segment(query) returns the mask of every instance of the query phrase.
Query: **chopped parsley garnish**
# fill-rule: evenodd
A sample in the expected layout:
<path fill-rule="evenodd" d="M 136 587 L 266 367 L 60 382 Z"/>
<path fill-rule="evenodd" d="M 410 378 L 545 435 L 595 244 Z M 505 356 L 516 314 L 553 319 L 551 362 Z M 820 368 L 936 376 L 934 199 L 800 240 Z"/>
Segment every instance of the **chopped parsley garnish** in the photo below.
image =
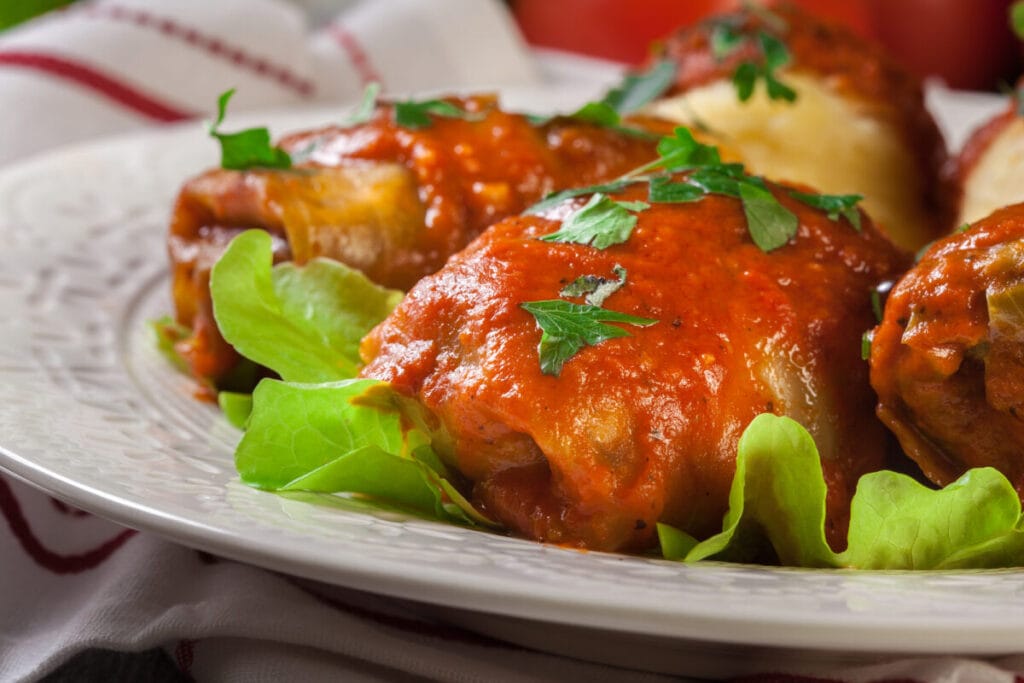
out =
<path fill-rule="evenodd" d="M 757 246 L 765 253 L 783 246 L 798 232 L 798 220 L 796 215 L 779 203 L 769 189 L 752 182 L 740 182 L 737 187 L 747 221 L 749 234 Z"/>
<path fill-rule="evenodd" d="M 825 211 L 828 218 L 833 221 L 837 221 L 841 217 L 846 219 L 859 233 L 862 229 L 860 211 L 855 207 L 864 197 L 858 194 L 844 195 L 822 195 L 806 193 L 795 191 L 789 191 L 790 196 L 813 208 Z"/>
<path fill-rule="evenodd" d="M 863 333 L 861 340 L 861 358 L 866 361 L 870 359 L 872 345 L 874 333 L 872 329 Z"/>
<path fill-rule="evenodd" d="M 592 346 L 610 339 L 631 336 L 625 329 L 605 323 L 614 322 L 640 326 L 654 325 L 658 321 L 608 310 L 589 304 L 582 305 L 555 299 L 521 303 L 521 307 L 533 316 L 542 333 L 538 348 L 541 372 L 555 377 L 559 375 L 565 362 L 586 346 Z"/>
<path fill-rule="evenodd" d="M 667 91 L 674 81 L 676 73 L 676 64 L 671 60 L 663 60 L 654 64 L 646 72 L 626 75 L 620 85 L 608 91 L 602 100 L 587 102 L 567 117 L 575 120 L 616 130 L 630 135 L 657 138 L 647 131 L 622 124 L 622 115 L 638 110 Z M 555 117 L 530 116 L 530 121 L 535 125 L 543 125 Z"/>
<path fill-rule="evenodd" d="M 551 195 L 526 211 L 534 214 L 551 207 L 566 199 L 596 193 L 588 204 L 564 223 L 562 229 L 541 239 L 593 245 L 598 249 L 627 240 L 637 220 L 628 213 L 647 207 L 608 199 L 604 194 L 623 190 L 629 183 L 648 182 L 648 200 L 657 203 L 690 202 L 699 200 L 709 194 L 718 194 L 740 199 L 751 238 L 766 253 L 782 246 L 797 234 L 798 220 L 795 214 L 781 204 L 761 177 L 750 175 L 741 163 L 723 163 L 717 148 L 697 142 L 688 129 L 679 126 L 672 136 L 665 137 L 658 144 L 658 158 L 609 183 L 563 191 Z M 858 232 L 862 229 L 857 205 L 861 195 L 823 195 L 787 190 L 788 195 L 812 208 L 826 212 L 829 219 L 835 221 L 845 218 Z M 689 172 L 675 179 L 665 173 Z M 608 241 L 608 235 L 625 236 L 617 241 Z M 596 232 L 607 236 L 598 240 Z M 622 227 L 628 223 L 628 231 Z"/>
<path fill-rule="evenodd" d="M 208 129 L 210 136 L 218 140 L 221 147 L 221 168 L 233 170 L 244 170 L 255 167 L 285 169 L 292 167 L 291 156 L 285 151 L 272 145 L 269 131 L 266 127 L 252 128 L 233 133 L 220 133 L 219 128 L 225 117 L 228 103 L 236 90 L 232 88 L 218 96 L 218 116 Z"/>
<path fill-rule="evenodd" d="M 872 289 L 870 296 L 871 306 L 877 323 L 882 322 L 883 316 L 883 309 L 881 297 L 881 292 L 877 289 Z"/>
<path fill-rule="evenodd" d="M 1011 28 L 1019 39 L 1024 40 L 1024 0 L 1019 0 L 1011 6 L 1009 11 Z"/>
<path fill-rule="evenodd" d="M 673 182 L 669 176 L 660 176 L 651 179 L 649 187 L 649 198 L 651 202 L 660 203 L 679 203 L 696 201 L 705 197 L 707 193 L 703 187 L 685 183 Z"/>
<path fill-rule="evenodd" d="M 734 23 L 721 21 L 713 25 L 710 40 L 710 44 L 713 58 L 720 62 L 741 48 L 746 41 L 747 38 Z"/>
<path fill-rule="evenodd" d="M 637 223 L 637 217 L 633 212 L 645 210 L 650 206 L 644 202 L 621 202 L 612 200 L 603 194 L 596 192 L 584 206 L 563 222 L 560 230 L 539 238 L 544 241 L 555 242 L 563 242 L 589 245 L 597 249 L 605 249 L 628 240 Z"/>
<path fill-rule="evenodd" d="M 523 213 L 530 214 L 536 214 L 541 213 L 561 203 L 565 200 L 593 193 L 608 193 L 620 191 L 632 183 L 644 181 L 640 178 L 632 180 L 619 180 L 608 183 L 564 190 L 551 193 L 539 202 L 526 209 Z"/>
<path fill-rule="evenodd" d="M 676 127 L 673 135 L 662 138 L 657 147 L 659 158 L 657 166 L 669 172 L 704 166 L 711 166 L 722 165 L 719 150 L 715 147 L 697 142 L 690 131 L 684 127 Z"/>
<path fill-rule="evenodd" d="M 759 59 L 740 62 L 733 74 L 732 81 L 741 102 L 745 102 L 751 98 L 759 80 L 763 80 L 770 99 L 794 102 L 797 96 L 796 92 L 778 79 L 777 71 L 789 64 L 792 58 L 788 48 L 782 39 L 767 30 L 759 30 L 753 35 L 744 33 L 737 16 L 728 16 L 715 21 L 711 28 L 710 45 L 713 58 L 722 61 L 743 48 L 760 53 Z M 762 8 L 757 12 L 773 32 L 784 32 L 786 28 L 785 22 L 778 16 Z"/>
<path fill-rule="evenodd" d="M 436 99 L 420 101 L 403 101 L 395 102 L 393 112 L 394 120 L 397 125 L 411 129 L 418 129 L 428 127 L 432 124 L 432 116 L 437 116 L 470 120 L 479 120 L 479 114 L 469 112 L 449 101 Z"/>
<path fill-rule="evenodd" d="M 354 126 L 368 122 L 372 117 L 377 105 L 377 100 L 381 87 L 379 83 L 374 81 L 370 83 L 365 87 L 360 105 L 340 124 L 344 127 Z"/>
<path fill-rule="evenodd" d="M 577 278 L 560 290 L 559 295 L 568 298 L 583 297 L 586 304 L 600 307 L 609 296 L 620 289 L 626 282 L 627 272 L 623 267 L 617 265 L 612 268 L 616 279 L 611 279 L 595 275 L 584 275 Z"/>
<path fill-rule="evenodd" d="M 620 85 L 610 90 L 600 102 L 620 114 L 626 114 L 636 111 L 665 93 L 671 86 L 676 76 L 677 66 L 672 60 L 665 59 L 655 63 L 645 72 L 637 74 L 630 74 L 625 77 Z"/>
<path fill-rule="evenodd" d="M 604 102 L 588 102 L 570 115 L 570 118 L 583 122 L 611 128 L 619 126 L 621 119 L 619 113 L 611 106 Z"/>

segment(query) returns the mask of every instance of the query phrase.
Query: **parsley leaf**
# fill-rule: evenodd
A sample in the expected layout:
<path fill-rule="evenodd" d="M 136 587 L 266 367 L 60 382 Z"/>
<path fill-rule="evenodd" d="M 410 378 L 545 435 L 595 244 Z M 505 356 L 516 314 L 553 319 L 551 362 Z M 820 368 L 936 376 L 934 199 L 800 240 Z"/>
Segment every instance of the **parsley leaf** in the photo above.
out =
<path fill-rule="evenodd" d="M 649 201 L 660 203 L 679 203 L 696 201 L 704 197 L 707 193 L 702 187 L 683 182 L 675 182 L 665 175 L 651 179 L 649 187 Z"/>
<path fill-rule="evenodd" d="M 872 289 L 870 293 L 870 299 L 871 307 L 877 323 L 881 323 L 883 318 L 883 307 L 881 297 L 881 292 L 877 289 Z"/>
<path fill-rule="evenodd" d="M 627 75 L 619 86 L 610 90 L 605 96 L 601 102 L 620 114 L 630 113 L 641 108 L 666 92 L 675 80 L 677 67 L 673 60 L 664 59 L 654 64 L 644 73 Z"/>
<path fill-rule="evenodd" d="M 697 142 L 690 131 L 684 127 L 676 127 L 673 135 L 662 138 L 657 147 L 660 159 L 654 164 L 670 172 L 701 166 L 722 164 L 718 148 Z"/>
<path fill-rule="evenodd" d="M 605 194 L 597 193 L 581 208 L 564 221 L 560 230 L 541 237 L 543 241 L 553 242 L 574 243 L 592 246 L 597 249 L 605 249 L 613 245 L 622 243 L 628 240 L 637 223 L 637 216 L 630 212 L 644 210 L 650 206 L 643 202 L 620 202 L 609 199 Z"/>
<path fill-rule="evenodd" d="M 555 376 L 559 375 L 565 362 L 586 346 L 592 346 L 610 339 L 630 336 L 626 330 L 606 323 L 616 322 L 639 326 L 651 326 L 659 321 L 607 310 L 593 305 L 581 305 L 561 300 L 543 300 L 519 304 L 523 309 L 533 315 L 542 333 L 538 348 L 541 369 L 542 373 Z"/>
<path fill-rule="evenodd" d="M 769 252 L 786 244 L 797 232 L 799 223 L 796 215 L 781 205 L 768 189 L 755 183 L 741 182 L 738 187 L 751 238 L 762 251 Z"/>
<path fill-rule="evenodd" d="M 742 25 L 736 16 L 727 16 L 713 22 L 709 42 L 712 57 L 719 63 L 743 48 L 760 53 L 760 59 L 742 61 L 733 73 L 732 79 L 739 101 L 746 102 L 753 96 L 758 80 L 764 80 L 768 96 L 773 100 L 795 101 L 797 93 L 778 78 L 777 71 L 790 63 L 791 55 L 785 42 L 771 32 L 762 29 L 752 35 L 744 33 Z M 788 28 L 783 20 L 775 14 L 752 5 L 749 10 L 759 15 L 770 31 L 778 33 L 785 32 Z"/>
<path fill-rule="evenodd" d="M 791 196 L 806 205 L 826 212 L 828 218 L 833 221 L 837 221 L 840 217 L 845 218 L 859 233 L 862 229 L 861 216 L 856 206 L 864 197 L 858 194 L 846 195 L 823 195 L 813 194 L 796 191 L 789 191 Z"/>
<path fill-rule="evenodd" d="M 620 191 L 632 183 L 644 181 L 642 179 L 635 179 L 631 180 L 619 180 L 608 183 L 564 190 L 551 193 L 539 202 L 526 209 L 524 214 L 539 214 L 569 199 L 592 193 L 610 193 Z"/>
<path fill-rule="evenodd" d="M 861 358 L 866 361 L 870 359 L 872 345 L 874 333 L 873 330 L 868 330 L 863 333 L 861 340 Z"/>
<path fill-rule="evenodd" d="M 583 122 L 608 127 L 617 127 L 621 120 L 618 112 L 610 105 L 604 102 L 588 102 L 570 115 L 570 118 Z"/>
<path fill-rule="evenodd" d="M 662 60 L 643 73 L 627 75 L 620 85 L 608 91 L 603 100 L 586 103 L 567 117 L 583 122 L 614 129 L 623 133 L 643 137 L 657 137 L 644 130 L 622 125 L 621 115 L 635 111 L 652 101 L 669 89 L 675 78 L 677 66 L 670 60 Z M 530 117 L 531 122 L 537 125 L 543 125 L 554 117 Z"/>
<path fill-rule="evenodd" d="M 460 118 L 466 120 L 477 120 L 479 116 L 471 113 L 450 102 L 443 100 L 433 99 L 422 101 L 405 101 L 395 102 L 393 113 L 395 123 L 400 126 L 411 129 L 418 129 L 430 126 L 432 122 L 431 115 L 452 118 Z"/>
<path fill-rule="evenodd" d="M 751 62 L 745 62 L 739 65 L 733 75 L 732 81 L 736 90 L 738 99 L 742 102 L 748 101 L 753 95 L 756 85 L 757 78 L 760 74 L 760 70 L 757 65 Z"/>
<path fill-rule="evenodd" d="M 288 169 L 292 166 L 291 158 L 287 152 L 272 145 L 269 131 L 266 127 L 248 129 L 234 133 L 220 133 L 219 128 L 225 117 L 228 103 L 236 91 L 232 88 L 218 96 L 218 116 L 208 129 L 210 136 L 218 140 L 221 147 L 221 168 L 233 170 L 244 170 L 255 167 Z"/>
<path fill-rule="evenodd" d="M 586 304 L 600 307 L 609 296 L 620 289 L 626 282 L 627 271 L 619 265 L 615 265 L 612 270 L 617 279 L 610 279 L 594 275 L 582 275 L 564 287 L 559 293 L 561 297 L 583 297 Z"/>
<path fill-rule="evenodd" d="M 758 40 L 765 59 L 765 69 L 769 73 L 788 64 L 791 60 L 791 56 L 787 47 L 780 39 L 765 32 L 758 33 Z"/>
<path fill-rule="evenodd" d="M 716 61 L 722 61 L 741 47 L 747 38 L 739 31 L 737 27 L 731 23 L 722 21 L 717 23 L 713 26 L 710 41 L 712 55 Z"/>
<path fill-rule="evenodd" d="M 370 83 L 365 87 L 362 99 L 358 107 L 347 117 L 343 121 L 341 125 L 344 127 L 349 127 L 368 122 L 371 118 L 376 108 L 378 96 L 381 88 L 380 83 L 375 81 Z"/>
<path fill-rule="evenodd" d="M 1010 7 L 1010 20 L 1011 26 L 1014 32 L 1019 39 L 1024 40 L 1024 0 L 1019 0 Z"/>

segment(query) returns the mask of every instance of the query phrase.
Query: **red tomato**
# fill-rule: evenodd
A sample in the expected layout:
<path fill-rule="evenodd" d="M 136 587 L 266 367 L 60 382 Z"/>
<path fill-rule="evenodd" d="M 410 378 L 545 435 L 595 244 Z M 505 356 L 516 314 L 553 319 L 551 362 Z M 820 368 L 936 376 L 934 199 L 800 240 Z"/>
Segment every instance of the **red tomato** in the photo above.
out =
<path fill-rule="evenodd" d="M 679 27 L 694 23 L 707 16 L 736 9 L 742 4 L 741 0 L 643 0 L 639 2 L 624 0 L 513 0 L 513 8 L 523 34 L 531 44 L 574 52 L 634 64 L 642 62 L 649 54 L 651 44 Z M 864 0 L 797 0 L 797 4 L 825 18 L 845 23 L 862 36 L 870 36 L 870 22 Z"/>
<path fill-rule="evenodd" d="M 975 89 L 994 89 L 1001 79 L 1013 79 L 1021 47 L 1009 28 L 1008 9 L 1013 0 L 866 0 L 872 21 L 874 33 L 895 57 L 920 76 L 938 75 L 952 87 Z"/>
<path fill-rule="evenodd" d="M 792 0 L 814 14 L 844 24 L 863 37 L 881 42 L 896 58 L 921 77 L 938 76 L 954 88 L 993 89 L 1001 79 L 1014 80 L 1021 50 L 1008 25 L 1008 8 L 1013 0 Z M 643 61 L 649 53 L 650 44 L 678 27 L 694 23 L 708 15 L 733 10 L 743 3 L 737 0 L 512 0 L 512 6 L 526 39 L 533 44 L 635 64 Z"/>
<path fill-rule="evenodd" d="M 513 8 L 524 36 L 531 44 L 574 52 L 634 64 L 642 62 L 649 54 L 649 45 L 680 26 L 693 23 L 707 15 L 716 13 L 733 4 L 730 0 L 643 0 L 639 2 L 624 0 L 514 0 Z"/>

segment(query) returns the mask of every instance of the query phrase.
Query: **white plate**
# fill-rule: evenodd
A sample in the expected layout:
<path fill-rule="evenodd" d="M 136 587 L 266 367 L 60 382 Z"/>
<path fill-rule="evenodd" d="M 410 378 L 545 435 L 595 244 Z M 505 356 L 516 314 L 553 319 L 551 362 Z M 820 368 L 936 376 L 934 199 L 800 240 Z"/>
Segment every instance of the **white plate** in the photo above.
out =
<path fill-rule="evenodd" d="M 63 150 L 0 172 L 0 465 L 59 498 L 132 527 L 152 531 L 198 548 L 289 573 L 442 606 L 447 617 L 508 638 L 589 657 L 705 674 L 741 673 L 761 660 L 736 658 L 735 645 L 758 646 L 761 659 L 784 657 L 790 662 L 847 661 L 909 653 L 994 655 L 1024 650 L 1024 571 L 957 573 L 885 573 L 797 570 L 706 564 L 691 566 L 644 558 L 574 551 L 389 514 L 313 504 L 253 490 L 237 482 L 230 453 L 239 435 L 212 406 L 193 401 L 188 382 L 168 368 L 153 347 L 144 321 L 170 311 L 163 233 L 175 191 L 184 177 L 214 162 L 213 144 L 194 125 Z M 958 142 L 966 129 L 1000 106 L 996 101 L 937 93 L 933 101 Z M 324 122 L 339 115 L 333 110 L 269 116 L 278 132 Z M 519 93 L 515 100 L 552 103 L 550 93 Z M 540 625 L 557 630 L 557 642 Z"/>

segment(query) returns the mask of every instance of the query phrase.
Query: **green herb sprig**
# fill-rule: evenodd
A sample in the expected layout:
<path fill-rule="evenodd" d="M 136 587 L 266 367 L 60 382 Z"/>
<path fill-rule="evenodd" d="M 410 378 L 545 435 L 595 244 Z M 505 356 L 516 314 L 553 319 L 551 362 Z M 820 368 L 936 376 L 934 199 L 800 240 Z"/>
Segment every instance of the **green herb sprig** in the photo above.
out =
<path fill-rule="evenodd" d="M 464 109 L 449 101 L 437 99 L 419 101 L 408 100 L 395 102 L 393 106 L 393 117 L 396 124 L 402 127 L 415 130 L 428 127 L 432 124 L 434 116 L 467 120 L 472 121 L 481 119 L 482 115 Z"/>
<path fill-rule="evenodd" d="M 209 135 L 219 141 L 221 149 L 221 168 L 233 170 L 245 170 L 253 168 L 289 169 L 292 165 L 292 160 L 289 154 L 281 148 L 272 145 L 269 130 L 265 127 L 250 128 L 234 133 L 222 133 L 219 129 L 226 115 L 227 106 L 236 91 L 232 88 L 221 94 L 218 99 L 218 115 L 214 122 L 208 126 Z"/>
<path fill-rule="evenodd" d="M 1024 0 L 1018 0 L 1009 7 L 1009 15 L 1010 25 L 1015 34 L 1020 40 L 1024 40 Z"/>
<path fill-rule="evenodd" d="M 769 99 L 793 102 L 797 99 L 797 92 L 781 81 L 777 72 L 792 61 L 791 53 L 783 40 L 778 36 L 763 29 L 752 35 L 743 32 L 737 17 L 725 17 L 713 23 L 710 41 L 712 56 L 720 62 L 742 49 L 753 48 L 759 55 L 758 59 L 740 62 L 733 74 L 732 81 L 741 102 L 749 101 L 755 91 L 758 81 L 764 81 Z M 757 11 L 773 31 L 780 33 L 786 31 L 786 24 L 780 17 L 762 8 Z"/>
<path fill-rule="evenodd" d="M 625 202 L 615 201 L 600 193 L 595 193 L 585 205 L 564 221 L 560 230 L 539 238 L 544 241 L 589 245 L 602 250 L 614 245 L 627 242 L 638 221 L 635 212 L 649 208 L 649 204 L 642 202 Z"/>
<path fill-rule="evenodd" d="M 630 184 L 644 182 L 648 183 L 648 200 L 653 203 L 696 202 L 709 194 L 720 194 L 741 200 L 750 235 L 755 244 L 764 251 L 769 252 L 784 245 L 797 234 L 798 222 L 795 214 L 781 204 L 762 178 L 748 173 L 743 165 L 738 163 L 723 163 L 716 147 L 698 142 L 687 128 L 678 127 L 672 136 L 665 137 L 657 144 L 658 158 L 631 171 L 609 183 L 554 193 L 529 209 L 526 213 L 539 213 L 567 199 L 591 193 L 600 194 L 619 191 Z M 789 190 L 787 194 L 806 205 L 825 212 L 830 221 L 847 220 L 855 230 L 861 231 L 861 218 L 856 205 L 863 198 L 859 195 L 828 195 Z M 605 203 L 605 217 L 601 224 L 610 232 L 620 223 L 612 220 L 611 211 Z M 669 175 L 682 172 L 688 174 L 680 178 Z M 563 225 L 557 235 L 567 232 L 567 226 Z M 625 221 L 618 213 L 618 220 Z"/>
<path fill-rule="evenodd" d="M 359 105 L 341 123 L 342 127 L 349 127 L 362 124 L 370 121 L 376 109 L 381 86 L 378 82 L 374 81 L 366 85 Z"/>
<path fill-rule="evenodd" d="M 521 303 L 521 307 L 533 316 L 542 333 L 538 348 L 541 373 L 556 376 L 560 374 L 565 362 L 586 346 L 592 346 L 611 339 L 630 336 L 629 332 L 607 322 L 615 322 L 644 327 L 655 324 L 659 321 L 607 310 L 598 306 L 586 304 L 581 305 L 557 299 Z"/>
<path fill-rule="evenodd" d="M 645 137 L 657 137 L 646 131 L 623 124 L 623 115 L 637 111 L 663 94 L 671 87 L 676 75 L 676 64 L 671 60 L 656 61 L 647 71 L 627 74 L 619 85 L 609 90 L 601 100 L 587 102 L 575 111 L 567 115 L 567 118 L 608 128 L 630 135 Z M 530 116 L 530 120 L 535 125 L 542 125 L 553 120 L 555 116 Z"/>

